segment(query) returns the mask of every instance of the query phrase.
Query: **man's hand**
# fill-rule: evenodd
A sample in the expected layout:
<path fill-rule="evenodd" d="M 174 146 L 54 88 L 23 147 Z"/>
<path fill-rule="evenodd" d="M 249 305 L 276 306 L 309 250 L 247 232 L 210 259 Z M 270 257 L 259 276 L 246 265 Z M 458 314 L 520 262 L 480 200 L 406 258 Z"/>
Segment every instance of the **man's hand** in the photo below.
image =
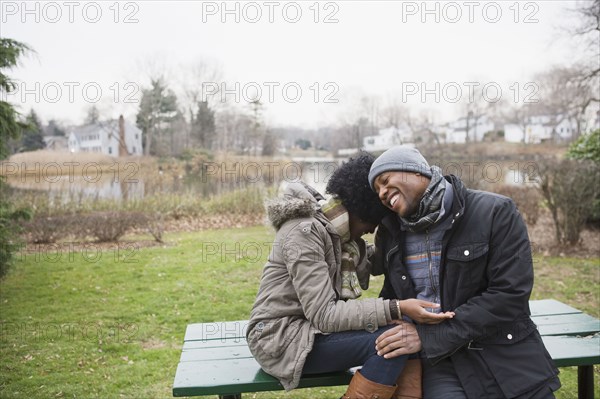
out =
<path fill-rule="evenodd" d="M 417 323 L 426 324 L 437 324 L 447 319 L 454 318 L 455 312 L 435 313 L 426 310 L 426 308 L 437 308 L 441 305 L 434 303 L 416 299 L 400 300 L 400 309 L 402 314 L 407 316 Z"/>
<path fill-rule="evenodd" d="M 393 358 L 403 355 L 415 353 L 421 351 L 421 342 L 416 329 L 413 324 L 405 322 L 399 322 L 399 325 L 388 330 L 379 336 L 376 342 L 376 346 L 377 354 L 386 358 Z"/>

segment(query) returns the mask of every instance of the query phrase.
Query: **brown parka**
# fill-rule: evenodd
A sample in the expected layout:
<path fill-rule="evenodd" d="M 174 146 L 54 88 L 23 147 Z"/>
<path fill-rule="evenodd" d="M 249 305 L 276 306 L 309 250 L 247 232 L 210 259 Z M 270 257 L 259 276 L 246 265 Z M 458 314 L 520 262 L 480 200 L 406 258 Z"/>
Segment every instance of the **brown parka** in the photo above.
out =
<path fill-rule="evenodd" d="M 251 314 L 247 332 L 248 345 L 253 355 L 265 371 L 279 379 L 286 390 L 294 389 L 298 384 L 307 355 L 312 349 L 315 335 L 350 330 L 364 330 L 373 332 L 391 322 L 389 300 L 375 298 L 340 301 L 341 281 L 340 271 L 341 259 L 341 238 L 319 208 L 318 199 L 322 198 L 317 192 L 299 183 L 289 184 L 283 197 L 268 204 L 267 209 L 270 220 L 276 230 L 276 235 L 270 255 L 264 269 L 258 293 Z M 364 289 L 368 283 L 368 266 L 365 255 L 366 247 L 363 241 L 361 261 L 358 266 L 359 278 Z"/>

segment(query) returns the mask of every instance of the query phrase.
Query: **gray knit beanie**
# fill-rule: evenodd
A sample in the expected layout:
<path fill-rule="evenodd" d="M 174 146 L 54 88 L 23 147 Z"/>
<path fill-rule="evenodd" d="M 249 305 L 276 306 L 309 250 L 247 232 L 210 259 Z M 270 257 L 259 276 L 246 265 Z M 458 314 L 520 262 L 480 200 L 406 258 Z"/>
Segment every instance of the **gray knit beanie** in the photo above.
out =
<path fill-rule="evenodd" d="M 371 166 L 368 178 L 370 186 L 374 190 L 374 182 L 377 176 L 385 172 L 392 171 L 405 171 L 419 173 L 431 179 L 432 175 L 429 164 L 417 149 L 405 146 L 396 146 L 387 150 L 378 157 Z"/>

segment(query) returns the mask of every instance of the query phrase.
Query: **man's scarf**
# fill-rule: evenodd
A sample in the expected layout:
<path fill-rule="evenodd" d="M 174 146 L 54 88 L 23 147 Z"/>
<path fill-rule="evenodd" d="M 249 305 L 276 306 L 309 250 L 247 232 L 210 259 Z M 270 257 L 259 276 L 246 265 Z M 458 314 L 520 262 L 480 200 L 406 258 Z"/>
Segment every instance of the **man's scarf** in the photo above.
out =
<path fill-rule="evenodd" d="M 360 250 L 358 244 L 350 238 L 349 214 L 338 198 L 333 197 L 327 200 L 318 201 L 324 214 L 331 223 L 341 237 L 342 249 L 341 274 L 342 280 L 341 300 L 355 299 L 362 295 L 362 291 L 358 279 L 356 268 L 357 263 L 360 261 Z"/>
<path fill-rule="evenodd" d="M 441 207 L 446 187 L 445 180 L 442 175 L 441 169 L 435 165 L 430 168 L 432 175 L 431 180 L 420 202 L 418 211 L 409 217 L 405 218 L 400 217 L 403 224 L 410 232 L 418 232 L 426 229 L 439 220 L 441 216 Z"/>

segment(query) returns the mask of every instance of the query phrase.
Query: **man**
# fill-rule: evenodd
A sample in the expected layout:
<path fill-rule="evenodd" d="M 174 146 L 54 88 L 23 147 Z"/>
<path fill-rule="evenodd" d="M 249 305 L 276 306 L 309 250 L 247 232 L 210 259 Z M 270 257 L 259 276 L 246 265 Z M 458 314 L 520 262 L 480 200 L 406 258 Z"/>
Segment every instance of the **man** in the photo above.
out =
<path fill-rule="evenodd" d="M 528 304 L 533 282 L 533 269 L 530 244 L 525 224 L 511 199 L 496 194 L 467 189 L 454 175 L 442 176 L 439 167 L 430 166 L 417 149 L 399 146 L 387 150 L 371 165 L 369 183 L 384 205 L 394 211 L 395 215 L 386 216 L 379 227 L 375 241 L 377 252 L 373 261 L 373 274 L 386 274 L 381 297 L 402 299 L 414 297 L 439 304 L 432 312 L 454 311 L 455 317 L 435 325 L 419 324 L 398 326 L 381 335 L 376 342 L 377 353 L 388 358 L 421 351 L 423 362 L 423 392 L 425 398 L 479 399 L 484 398 L 554 398 L 553 392 L 560 387 L 556 369 L 531 318 Z"/>

